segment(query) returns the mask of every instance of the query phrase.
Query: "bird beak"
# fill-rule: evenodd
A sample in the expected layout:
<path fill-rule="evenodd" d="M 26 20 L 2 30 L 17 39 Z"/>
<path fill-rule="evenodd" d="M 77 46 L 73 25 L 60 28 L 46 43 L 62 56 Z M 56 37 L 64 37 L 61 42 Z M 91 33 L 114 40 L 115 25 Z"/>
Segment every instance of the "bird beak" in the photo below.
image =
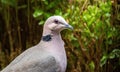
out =
<path fill-rule="evenodd" d="M 73 27 L 71 25 L 67 24 L 65 24 L 65 28 L 67 28 L 73 30 Z"/>

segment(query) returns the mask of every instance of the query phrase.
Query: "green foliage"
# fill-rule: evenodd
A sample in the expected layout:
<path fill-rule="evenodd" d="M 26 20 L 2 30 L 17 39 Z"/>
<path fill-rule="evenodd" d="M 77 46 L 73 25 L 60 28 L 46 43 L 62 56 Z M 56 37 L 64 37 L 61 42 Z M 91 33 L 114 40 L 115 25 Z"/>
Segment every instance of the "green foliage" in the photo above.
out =
<path fill-rule="evenodd" d="M 0 56 L 0 69 L 3 68 L 19 54 L 27 48 L 39 42 L 40 38 L 40 34 L 42 34 L 42 27 L 46 19 L 52 15 L 60 15 L 64 17 L 68 22 L 70 24 L 74 27 L 74 31 L 63 31 L 62 34 L 64 40 L 68 58 L 68 63 L 67 72 L 109 72 L 108 69 L 113 70 L 118 69 L 116 68 L 120 66 L 120 52 L 119 48 L 120 34 L 119 17 L 120 15 L 118 13 L 119 9 L 116 5 L 117 1 L 116 2 L 108 0 L 25 0 L 1 0 L 0 3 L 0 25 L 1 23 L 0 27 Z M 116 63 L 112 60 L 115 60 L 117 59 L 117 64 L 113 65 L 111 64 Z M 38 21 L 40 26 L 37 25 Z M 113 11 L 118 11 L 116 12 Z"/>
<path fill-rule="evenodd" d="M 67 31 L 66 35 L 67 33 L 66 38 L 69 38 L 69 41 L 73 44 L 74 48 L 72 49 L 76 50 L 77 49 L 76 53 L 75 51 L 76 56 L 80 56 L 81 57 L 81 55 L 82 54 L 82 57 L 84 57 L 77 60 L 80 61 L 81 65 L 83 64 L 85 67 L 84 71 L 90 70 L 88 71 L 94 72 L 96 69 L 97 71 L 101 69 L 100 66 L 101 66 L 102 68 L 107 62 L 107 60 L 111 58 L 108 53 L 109 46 L 113 44 L 113 40 L 112 39 L 117 36 L 117 31 L 115 27 L 111 25 L 111 18 L 112 4 L 110 0 L 109 0 L 105 2 L 100 1 L 99 0 L 97 4 L 85 6 L 86 3 L 84 3 L 82 9 L 86 9 L 85 10 L 81 10 L 80 6 L 82 5 L 80 4 L 79 3 L 79 7 L 77 2 L 73 2 L 76 4 L 74 4 L 67 9 L 65 14 L 63 16 L 68 19 L 69 23 L 75 28 L 73 36 L 72 34 L 70 37 Z M 87 60 L 85 58 L 89 61 L 84 63 L 83 60 Z M 80 55 L 77 53 L 81 53 Z M 116 54 L 112 54 L 113 56 Z M 99 66 L 95 66 L 98 65 L 100 65 Z M 88 64 L 89 66 L 86 65 Z M 80 60 L 82 59 L 82 61 Z M 91 57 L 92 56 L 94 57 Z"/>
<path fill-rule="evenodd" d="M 16 0 L 1 0 L 1 4 L 2 3 L 5 5 L 9 5 L 15 7 L 17 4 Z"/>
<path fill-rule="evenodd" d="M 34 8 L 34 13 L 33 13 L 33 17 L 38 20 L 40 20 L 40 22 L 38 23 L 39 25 L 43 25 L 44 24 L 44 22 L 47 18 L 54 14 L 56 15 L 60 15 L 61 13 L 60 9 L 55 9 L 56 6 L 58 6 L 60 2 L 60 0 L 58 0 L 51 2 L 48 0 L 37 1 L 38 2 L 38 4 L 42 2 L 42 5 L 41 6 L 38 6 Z M 32 1 L 32 2 L 35 2 L 35 1 Z M 43 7 L 43 5 L 45 6 Z M 50 13 L 49 11 L 51 11 Z M 52 11 L 53 10 L 53 11 Z M 41 18 L 42 17 L 42 18 Z M 41 20 L 42 19 L 42 20 Z"/>
<path fill-rule="evenodd" d="M 97 39 L 100 38 L 101 35 L 105 35 L 107 39 L 108 38 L 109 38 L 113 36 L 114 35 L 114 31 L 112 26 L 110 26 L 110 17 L 111 13 L 110 15 L 111 9 L 111 3 L 109 2 L 104 2 L 106 3 L 101 2 L 100 1 L 99 6 L 100 7 L 94 6 L 89 5 L 87 9 L 83 12 L 83 20 L 86 24 L 86 29 L 85 27 L 84 31 L 86 34 L 87 35 L 88 35 Z"/>
<path fill-rule="evenodd" d="M 112 59 L 116 58 L 120 58 L 120 49 L 115 49 L 109 54 L 109 58 Z"/>
<path fill-rule="evenodd" d="M 108 57 L 108 55 L 104 54 L 102 57 L 100 63 L 101 61 L 100 65 L 101 67 L 106 64 Z"/>
<path fill-rule="evenodd" d="M 91 70 L 91 72 L 94 72 L 95 66 L 94 61 L 91 61 L 89 65 Z"/>
<path fill-rule="evenodd" d="M 116 58 L 120 58 L 120 49 L 113 49 L 115 50 L 111 50 L 113 51 L 108 54 L 105 54 L 102 56 L 100 65 L 101 67 L 106 64 L 107 60 Z M 120 61 L 119 62 L 120 64 Z"/>
<path fill-rule="evenodd" d="M 33 14 L 33 17 L 37 19 L 39 18 L 37 17 L 40 17 L 44 12 L 42 10 L 38 9 L 36 9 Z M 42 20 L 37 24 L 42 25 L 44 24 L 44 20 Z"/>
<path fill-rule="evenodd" d="M 44 12 L 39 9 L 36 9 L 33 14 L 33 17 L 36 18 L 41 16 Z"/>

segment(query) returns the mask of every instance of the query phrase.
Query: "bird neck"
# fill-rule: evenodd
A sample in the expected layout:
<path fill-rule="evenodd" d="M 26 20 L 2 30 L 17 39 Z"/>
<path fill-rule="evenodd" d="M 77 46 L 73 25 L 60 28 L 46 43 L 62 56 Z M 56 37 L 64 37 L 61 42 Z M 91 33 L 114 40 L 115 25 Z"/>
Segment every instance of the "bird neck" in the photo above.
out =
<path fill-rule="evenodd" d="M 42 41 L 43 43 L 49 46 L 47 48 L 50 48 L 48 50 L 54 51 L 55 50 L 55 51 L 64 51 L 64 41 L 62 40 L 61 35 L 60 33 L 52 32 L 52 33 L 42 37 Z M 50 47 L 49 47 L 50 46 Z"/>
<path fill-rule="evenodd" d="M 48 34 L 49 35 L 42 36 L 42 41 L 46 41 L 45 42 L 51 41 L 52 37 L 52 35 Z"/>
<path fill-rule="evenodd" d="M 58 31 L 47 30 L 43 30 L 42 39 L 41 40 L 45 42 L 48 42 L 54 39 L 53 38 L 56 40 L 57 39 L 61 40 L 59 39 L 63 40 L 61 38 L 60 32 Z"/>
<path fill-rule="evenodd" d="M 46 32 L 44 36 L 44 32 L 43 35 L 41 42 L 40 43 L 44 46 L 42 47 L 43 49 L 44 50 L 48 52 L 50 53 L 48 54 L 50 54 L 56 58 L 56 60 L 60 65 L 62 72 L 66 72 L 64 70 L 66 69 L 67 61 L 66 54 L 64 46 L 64 41 L 62 40 L 60 32 L 51 31 L 51 32 L 47 34 Z"/>

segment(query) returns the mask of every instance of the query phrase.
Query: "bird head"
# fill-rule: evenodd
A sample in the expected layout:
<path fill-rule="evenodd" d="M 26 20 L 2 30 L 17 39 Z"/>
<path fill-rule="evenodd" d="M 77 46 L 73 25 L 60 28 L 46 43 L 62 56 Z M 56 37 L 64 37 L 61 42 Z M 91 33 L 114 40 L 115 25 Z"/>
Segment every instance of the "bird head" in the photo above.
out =
<path fill-rule="evenodd" d="M 58 31 L 59 32 L 65 29 L 72 29 L 73 31 L 73 27 L 66 22 L 65 19 L 60 16 L 52 16 L 48 18 L 45 23 L 44 28 L 46 28 L 52 31 Z"/>

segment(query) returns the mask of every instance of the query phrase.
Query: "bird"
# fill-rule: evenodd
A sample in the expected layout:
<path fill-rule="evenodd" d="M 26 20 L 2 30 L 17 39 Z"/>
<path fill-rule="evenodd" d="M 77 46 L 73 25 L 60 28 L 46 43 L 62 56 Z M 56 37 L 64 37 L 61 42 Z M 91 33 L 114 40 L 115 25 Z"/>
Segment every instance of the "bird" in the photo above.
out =
<path fill-rule="evenodd" d="M 67 59 L 66 52 L 64 46 L 64 41 L 62 39 L 60 32 L 65 29 L 69 29 L 73 30 L 73 27 L 69 24 L 65 20 L 62 16 L 56 15 L 52 15 L 54 16 L 50 16 L 45 22 L 43 27 L 43 31 L 41 39 L 39 43 L 34 46 L 29 48 L 22 53 L 13 60 L 9 65 L 4 68 L 1 72 L 64 72 L 66 71 L 67 63 Z"/>

